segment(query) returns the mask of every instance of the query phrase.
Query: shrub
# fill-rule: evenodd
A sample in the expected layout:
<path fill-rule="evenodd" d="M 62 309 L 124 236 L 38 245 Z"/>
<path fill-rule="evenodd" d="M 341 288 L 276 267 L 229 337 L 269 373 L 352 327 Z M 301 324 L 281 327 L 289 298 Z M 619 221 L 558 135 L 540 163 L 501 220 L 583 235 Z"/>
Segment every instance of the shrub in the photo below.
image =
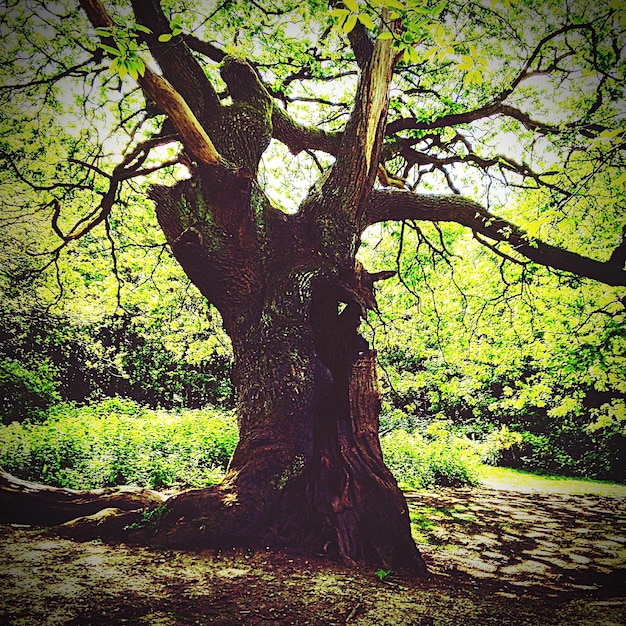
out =
<path fill-rule="evenodd" d="M 474 485 L 480 483 L 480 457 L 473 443 L 466 438 L 457 436 L 449 432 L 443 422 L 436 422 L 429 427 L 424 435 L 417 433 L 410 434 L 400 430 L 392 432 L 382 437 L 381 442 L 385 461 L 402 488 L 417 488 L 430 487 L 436 484 L 447 486 Z"/>
<path fill-rule="evenodd" d="M 477 445 L 477 450 L 483 463 L 490 465 L 497 465 L 504 455 L 513 455 L 518 450 L 522 443 L 524 437 L 521 433 L 510 431 L 506 425 L 501 425 L 499 429 L 490 431 Z"/>
<path fill-rule="evenodd" d="M 58 385 L 56 369 L 45 359 L 44 359 L 27 367 L 14 359 L 0 357 L 0 395 L 2 423 L 8 424 L 14 421 L 22 421 L 26 419 L 43 419 L 49 407 L 60 400 L 57 390 Z"/>
<path fill-rule="evenodd" d="M 202 487 L 220 481 L 237 442 L 237 426 L 232 414 L 214 409 L 188 410 L 177 412 L 158 411 L 147 409 L 129 400 L 111 399 L 90 406 L 80 407 L 61 405 L 42 423 L 16 423 L 0 428 L 0 466 L 19 477 L 55 486 L 81 489 L 126 484 L 155 488 L 182 486 Z"/>

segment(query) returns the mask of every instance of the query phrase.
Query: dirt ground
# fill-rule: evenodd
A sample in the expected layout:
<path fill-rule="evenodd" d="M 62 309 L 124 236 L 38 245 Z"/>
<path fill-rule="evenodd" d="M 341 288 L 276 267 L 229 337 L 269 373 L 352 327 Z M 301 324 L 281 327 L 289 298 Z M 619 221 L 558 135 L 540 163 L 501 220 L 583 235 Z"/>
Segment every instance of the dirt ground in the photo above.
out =
<path fill-rule="evenodd" d="M 347 569 L 320 558 L 275 551 L 184 552 L 88 542 L 80 543 L 47 535 L 35 529 L 12 526 L 0 527 L 0 624 L 36 626 L 49 625 L 82 626 L 113 624 L 139 624 L 155 626 L 220 625 L 413 625 L 417 626 L 470 625 L 592 625 L 615 626 L 626 624 L 626 497 L 619 495 L 610 496 L 513 490 L 496 485 L 472 489 L 440 489 L 432 493 L 408 494 L 415 536 L 434 577 L 426 582 L 395 571 L 381 582 L 372 568 Z"/>

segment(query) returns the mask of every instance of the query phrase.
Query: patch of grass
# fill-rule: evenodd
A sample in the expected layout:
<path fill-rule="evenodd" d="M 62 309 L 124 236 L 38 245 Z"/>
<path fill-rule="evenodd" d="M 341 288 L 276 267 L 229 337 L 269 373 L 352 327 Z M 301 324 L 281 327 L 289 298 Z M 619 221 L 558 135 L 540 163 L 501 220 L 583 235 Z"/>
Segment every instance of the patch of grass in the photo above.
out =
<path fill-rule="evenodd" d="M 586 479 L 533 474 L 525 471 L 500 467 L 485 466 L 481 467 L 482 480 L 487 484 L 522 490 L 538 490 L 558 493 L 581 494 L 608 496 L 617 496 L 626 497 L 626 485 L 616 483 Z"/>

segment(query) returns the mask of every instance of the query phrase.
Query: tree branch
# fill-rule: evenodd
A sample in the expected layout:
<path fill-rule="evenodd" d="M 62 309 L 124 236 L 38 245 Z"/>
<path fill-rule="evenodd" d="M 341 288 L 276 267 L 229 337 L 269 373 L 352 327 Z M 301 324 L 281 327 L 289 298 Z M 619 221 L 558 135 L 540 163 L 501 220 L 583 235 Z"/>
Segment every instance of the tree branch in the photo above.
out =
<path fill-rule="evenodd" d="M 491 102 L 470 111 L 445 115 L 429 122 L 408 118 L 399 119 L 389 123 L 387 129 L 387 135 L 390 136 L 404 130 L 427 130 L 454 126 L 467 123 L 496 115 L 502 115 L 518 120 L 529 130 L 534 130 L 541 133 L 562 134 L 575 128 L 579 125 L 583 118 L 588 116 L 596 110 L 601 102 L 600 95 L 589 111 L 585 111 L 580 120 L 571 122 L 562 127 L 533 119 L 530 115 L 513 106 L 505 104 L 504 101 L 512 94 L 522 81 L 531 76 L 530 68 L 539 55 L 543 47 L 554 38 L 572 31 L 589 30 L 595 40 L 595 32 L 592 25 L 588 24 L 569 24 L 545 35 L 543 39 L 539 42 L 509 86 L 493 98 Z M 585 137 L 594 138 L 607 127 L 600 124 L 587 124 L 577 130 Z M 598 88 L 605 82 L 603 78 Z"/>
<path fill-rule="evenodd" d="M 366 223 L 369 225 L 383 221 L 420 220 L 439 222 L 454 222 L 464 225 L 496 242 L 505 242 L 516 252 L 539 264 L 556 269 L 563 270 L 613 286 L 626 286 L 626 272 L 623 265 L 620 261 L 623 255 L 617 251 L 608 261 L 598 261 L 529 237 L 522 229 L 503 219 L 493 216 L 479 204 L 469 199 L 457 196 L 418 195 L 410 192 L 392 189 L 373 191 L 368 209 Z"/>
<path fill-rule="evenodd" d="M 355 105 L 341 138 L 335 162 L 319 191 L 322 197 L 328 194 L 335 196 L 343 214 L 358 222 L 361 218 L 368 197 L 378 173 L 380 154 L 387 116 L 389 100 L 389 91 L 395 63 L 395 53 L 391 39 L 377 39 L 371 56 L 361 73 L 355 97 Z M 383 12 L 383 23 L 385 23 L 388 12 L 385 8 Z M 397 25 L 393 22 L 390 26 L 384 26 L 392 29 Z"/>
<path fill-rule="evenodd" d="M 300 124 L 291 118 L 285 110 L 274 104 L 272 113 L 273 137 L 287 146 L 292 154 L 296 155 L 304 150 L 319 150 L 333 155 L 337 154 L 343 133 L 325 131 L 317 127 L 311 127 Z"/>
<path fill-rule="evenodd" d="M 225 58 L 226 54 L 225 52 L 216 46 L 210 43 L 200 39 L 196 36 L 188 34 L 184 36 L 183 40 L 188 46 L 192 50 L 199 53 L 216 62 L 219 63 Z"/>
<path fill-rule="evenodd" d="M 144 75 L 137 78 L 137 82 L 168 116 L 179 133 L 186 148 L 201 162 L 208 165 L 214 165 L 220 163 L 220 157 L 211 140 L 194 113 L 180 93 L 164 78 L 153 72 L 146 65 Z M 101 27 L 110 28 L 115 24 L 99 0 L 80 0 L 80 4 L 94 27 Z"/>
<path fill-rule="evenodd" d="M 146 35 L 145 39 L 152 54 L 158 63 L 164 76 L 184 99 L 204 126 L 213 115 L 215 111 L 220 105 L 219 98 L 214 88 L 196 59 L 185 42 L 185 36 L 181 35 L 173 38 L 168 42 L 159 42 L 158 37 L 162 34 L 169 34 L 171 30 L 170 24 L 162 10 L 159 0 L 132 0 L 133 10 L 138 22 L 151 30 L 152 35 Z"/>

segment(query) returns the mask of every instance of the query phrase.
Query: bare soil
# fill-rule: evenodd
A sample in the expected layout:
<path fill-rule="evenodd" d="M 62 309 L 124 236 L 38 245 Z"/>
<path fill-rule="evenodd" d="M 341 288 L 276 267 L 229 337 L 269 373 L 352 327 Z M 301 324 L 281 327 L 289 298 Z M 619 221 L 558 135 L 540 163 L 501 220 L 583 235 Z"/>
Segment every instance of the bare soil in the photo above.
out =
<path fill-rule="evenodd" d="M 434 577 L 424 581 L 396 571 L 380 581 L 373 568 L 344 568 L 323 558 L 278 551 L 214 551 L 188 552 L 89 542 L 80 543 L 49 535 L 39 529 L 11 526 L 0 527 L 0 624 L 36 626 L 47 625 L 82 626 L 113 624 L 141 624 L 159 626 L 185 626 L 194 624 L 245 625 L 449 625 L 592 625 L 615 626 L 626 624 L 626 497 L 619 495 L 607 496 L 503 489 L 501 485 L 470 489 L 440 488 L 436 492 L 408 494 L 415 535 Z"/>

